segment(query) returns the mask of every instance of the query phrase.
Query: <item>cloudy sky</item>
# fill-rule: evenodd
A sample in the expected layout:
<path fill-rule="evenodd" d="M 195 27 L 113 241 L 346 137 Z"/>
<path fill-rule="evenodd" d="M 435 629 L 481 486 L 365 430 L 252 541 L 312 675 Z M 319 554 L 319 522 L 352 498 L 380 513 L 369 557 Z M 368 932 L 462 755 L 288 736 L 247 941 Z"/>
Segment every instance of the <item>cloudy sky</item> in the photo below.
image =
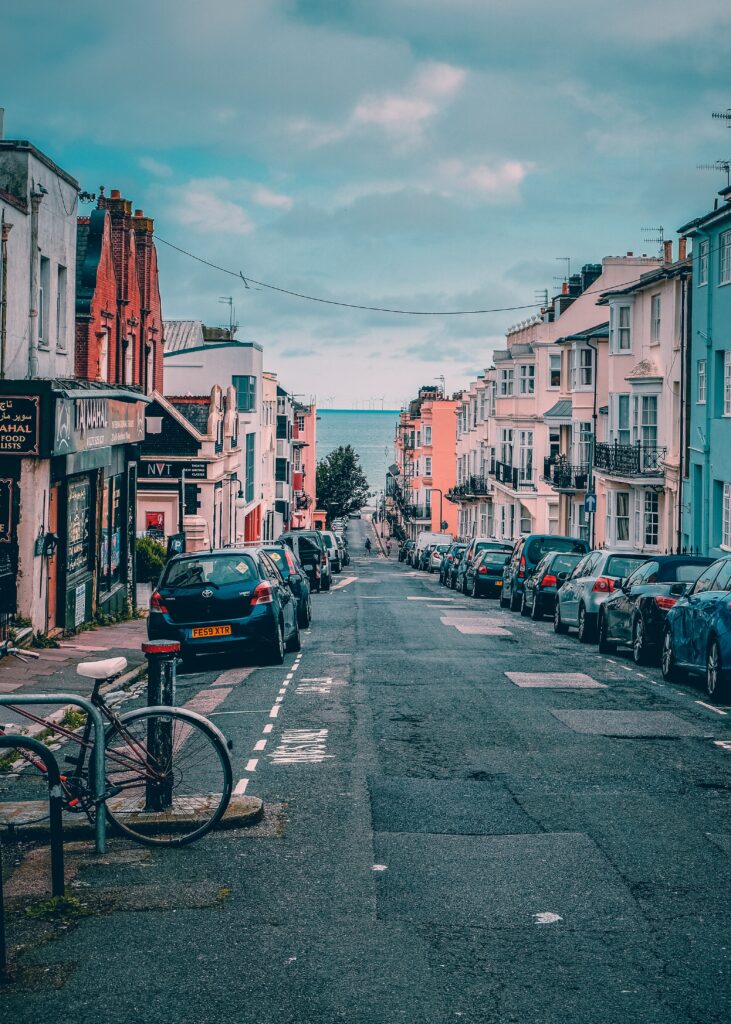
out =
<path fill-rule="evenodd" d="M 641 229 L 662 226 L 670 238 L 678 225 L 708 209 L 726 178 L 695 166 L 731 156 L 731 131 L 710 113 L 730 106 L 728 0 L 613 0 L 308 0 L 129 0 L 124 3 L 3 0 L 0 17 L 3 46 L 0 104 L 6 106 L 6 137 L 29 138 L 95 193 L 99 184 L 117 189 L 155 219 L 158 235 L 203 258 L 258 280 L 323 298 L 365 305 L 428 311 L 524 306 L 535 302 L 537 291 L 556 288 L 568 256 L 574 269 L 608 255 L 654 251 Z M 399 316 L 306 302 L 223 275 L 158 244 L 165 315 L 222 324 L 228 317 L 219 297 L 233 295 L 240 336 L 264 344 L 267 368 L 277 371 L 288 388 L 334 407 L 399 406 L 418 386 L 444 374 L 449 391 L 458 388 L 487 364 L 506 327 L 531 311 L 463 316 Z"/>

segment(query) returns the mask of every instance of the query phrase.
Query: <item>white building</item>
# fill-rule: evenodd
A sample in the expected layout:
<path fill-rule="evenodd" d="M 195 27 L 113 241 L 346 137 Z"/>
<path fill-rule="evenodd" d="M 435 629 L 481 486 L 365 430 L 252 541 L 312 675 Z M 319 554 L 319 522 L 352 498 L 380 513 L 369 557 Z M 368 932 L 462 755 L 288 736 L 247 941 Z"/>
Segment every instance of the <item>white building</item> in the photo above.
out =
<path fill-rule="evenodd" d="M 240 341 L 232 337 L 230 328 L 208 328 L 199 321 L 165 319 L 164 388 L 166 397 L 208 396 L 217 384 L 225 393 L 231 386 L 235 389 L 239 422 L 240 467 L 235 475 L 239 482 L 240 499 L 236 542 L 260 540 L 262 534 L 262 407 L 263 399 L 262 365 L 263 347 L 254 341 Z"/>

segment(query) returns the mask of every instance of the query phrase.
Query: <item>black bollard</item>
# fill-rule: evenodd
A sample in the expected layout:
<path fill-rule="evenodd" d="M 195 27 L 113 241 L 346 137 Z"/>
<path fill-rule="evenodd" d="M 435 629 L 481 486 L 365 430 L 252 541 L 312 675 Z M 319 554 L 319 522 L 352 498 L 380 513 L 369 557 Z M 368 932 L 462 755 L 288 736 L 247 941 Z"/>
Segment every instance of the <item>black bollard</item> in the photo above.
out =
<path fill-rule="evenodd" d="M 172 721 L 165 722 L 159 719 L 148 722 L 147 738 L 148 754 L 150 761 L 146 792 L 145 809 L 149 811 L 163 811 L 172 805 L 173 778 L 170 769 L 173 750 Z M 148 706 L 175 706 L 175 692 L 176 667 L 181 645 L 176 641 L 153 641 L 142 643 L 142 650 L 148 660 Z"/>

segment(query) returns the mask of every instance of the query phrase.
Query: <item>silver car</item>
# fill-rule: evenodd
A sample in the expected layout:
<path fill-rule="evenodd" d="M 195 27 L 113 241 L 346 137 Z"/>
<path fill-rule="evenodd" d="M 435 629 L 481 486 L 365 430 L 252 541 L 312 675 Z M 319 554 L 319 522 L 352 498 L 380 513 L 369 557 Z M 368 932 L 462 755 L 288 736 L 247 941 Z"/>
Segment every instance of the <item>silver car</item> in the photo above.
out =
<path fill-rule="evenodd" d="M 623 551 L 595 550 L 583 557 L 558 592 L 554 614 L 554 632 L 567 633 L 570 626 L 577 626 L 579 640 L 584 643 L 592 642 L 595 634 L 599 607 L 616 588 L 620 580 L 624 579 L 640 565 L 647 560 L 648 556 L 637 553 Z"/>

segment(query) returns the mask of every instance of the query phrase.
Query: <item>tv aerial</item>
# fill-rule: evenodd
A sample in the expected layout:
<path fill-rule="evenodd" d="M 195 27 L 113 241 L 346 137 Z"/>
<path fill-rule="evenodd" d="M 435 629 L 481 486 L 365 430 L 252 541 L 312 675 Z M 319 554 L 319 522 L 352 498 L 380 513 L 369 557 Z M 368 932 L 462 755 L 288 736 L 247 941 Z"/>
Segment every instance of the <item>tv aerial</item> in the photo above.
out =
<path fill-rule="evenodd" d="M 714 163 L 702 164 L 697 165 L 696 169 L 703 170 L 708 170 L 725 173 L 727 178 L 727 187 L 731 186 L 731 160 L 728 159 L 724 160 L 720 159 L 715 161 Z"/>
<path fill-rule="evenodd" d="M 643 227 L 641 230 L 644 242 L 655 244 L 657 245 L 661 256 L 663 255 L 664 229 L 662 225 L 657 227 Z"/>
<path fill-rule="evenodd" d="M 731 127 L 731 108 L 727 108 L 726 112 L 713 112 L 711 116 L 715 119 L 726 120 L 728 123 L 728 127 Z"/>

